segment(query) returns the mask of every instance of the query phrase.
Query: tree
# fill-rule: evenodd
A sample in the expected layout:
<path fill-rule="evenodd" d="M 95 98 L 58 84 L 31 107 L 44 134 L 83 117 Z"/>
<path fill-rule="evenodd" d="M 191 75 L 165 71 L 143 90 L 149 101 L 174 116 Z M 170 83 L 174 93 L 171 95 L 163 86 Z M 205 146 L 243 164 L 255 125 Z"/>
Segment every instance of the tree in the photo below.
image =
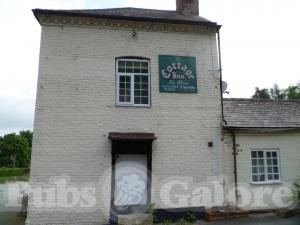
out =
<path fill-rule="evenodd" d="M 273 88 L 268 89 L 266 88 L 260 89 L 257 87 L 255 88 L 255 92 L 252 98 L 261 99 L 276 99 L 274 100 L 282 99 L 289 100 L 300 99 L 300 83 L 296 84 L 298 85 L 290 85 L 288 88 L 284 89 L 280 89 L 278 85 L 276 84 L 274 84 Z"/>
<path fill-rule="evenodd" d="M 259 89 L 257 86 L 255 89 L 255 92 L 253 96 L 252 97 L 252 98 L 261 99 L 270 99 L 270 97 L 269 90 L 265 88 L 263 89 Z"/>
<path fill-rule="evenodd" d="M 28 140 L 26 135 L 16 135 L 15 133 L 11 133 L 3 136 L 4 137 L 0 137 L 0 165 L 3 167 L 29 167 L 30 163 L 31 149 L 30 144 Z M 27 131 L 26 134 L 30 134 Z"/>
<path fill-rule="evenodd" d="M 272 99 L 285 99 L 286 97 L 286 90 L 282 89 L 281 90 L 277 84 L 274 84 L 273 88 L 270 89 L 271 100 Z"/>
<path fill-rule="evenodd" d="M 29 130 L 25 130 L 27 131 L 21 131 L 20 130 L 19 135 L 23 137 L 27 140 L 30 147 L 31 149 L 32 145 L 33 132 Z"/>
<path fill-rule="evenodd" d="M 286 93 L 287 99 L 300 99 L 300 83 L 297 83 L 299 84 L 293 86 L 289 86 L 286 90 Z"/>

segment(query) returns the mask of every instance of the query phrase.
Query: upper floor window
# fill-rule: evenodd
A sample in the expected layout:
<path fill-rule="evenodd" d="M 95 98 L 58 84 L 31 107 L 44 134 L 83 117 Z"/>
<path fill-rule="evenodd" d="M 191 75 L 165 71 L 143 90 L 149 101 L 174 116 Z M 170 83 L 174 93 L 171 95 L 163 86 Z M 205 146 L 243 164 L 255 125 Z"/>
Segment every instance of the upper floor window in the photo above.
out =
<path fill-rule="evenodd" d="M 252 168 L 252 181 L 255 183 L 267 183 L 278 182 L 280 181 L 280 177 L 279 150 L 277 149 L 268 149 L 264 150 L 252 150 L 251 152 Z"/>
<path fill-rule="evenodd" d="M 150 106 L 150 77 L 149 60 L 143 59 L 128 59 L 122 58 L 117 60 L 116 64 L 117 63 L 116 67 L 117 75 L 116 82 L 117 80 L 116 88 L 117 86 L 117 105 L 132 106 Z"/>

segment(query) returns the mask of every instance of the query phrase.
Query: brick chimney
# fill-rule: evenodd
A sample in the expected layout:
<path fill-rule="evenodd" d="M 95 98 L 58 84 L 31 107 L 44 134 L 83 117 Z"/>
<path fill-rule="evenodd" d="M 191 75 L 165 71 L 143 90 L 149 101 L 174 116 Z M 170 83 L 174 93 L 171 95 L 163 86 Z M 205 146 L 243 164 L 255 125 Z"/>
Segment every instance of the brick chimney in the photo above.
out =
<path fill-rule="evenodd" d="M 176 0 L 176 11 L 182 14 L 187 15 L 199 15 L 199 1 L 197 0 Z"/>

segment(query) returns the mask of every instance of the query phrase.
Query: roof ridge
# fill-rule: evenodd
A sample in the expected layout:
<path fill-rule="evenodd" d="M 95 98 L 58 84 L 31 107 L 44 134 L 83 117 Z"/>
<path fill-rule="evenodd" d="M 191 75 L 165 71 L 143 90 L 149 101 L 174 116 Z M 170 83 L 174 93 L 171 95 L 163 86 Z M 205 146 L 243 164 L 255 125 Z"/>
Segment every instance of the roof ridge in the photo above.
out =
<path fill-rule="evenodd" d="M 255 98 L 223 98 L 224 101 L 249 101 L 266 102 L 295 102 L 300 103 L 300 99 L 269 99 L 259 98 L 261 99 Z"/>

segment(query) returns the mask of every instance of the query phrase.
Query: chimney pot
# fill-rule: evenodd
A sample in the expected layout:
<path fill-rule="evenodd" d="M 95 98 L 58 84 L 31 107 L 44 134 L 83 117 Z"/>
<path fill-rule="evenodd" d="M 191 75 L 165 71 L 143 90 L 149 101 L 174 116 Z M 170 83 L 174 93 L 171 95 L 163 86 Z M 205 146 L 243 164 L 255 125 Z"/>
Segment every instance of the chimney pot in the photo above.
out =
<path fill-rule="evenodd" d="M 182 14 L 187 15 L 199 15 L 199 0 L 176 0 L 176 11 Z"/>

